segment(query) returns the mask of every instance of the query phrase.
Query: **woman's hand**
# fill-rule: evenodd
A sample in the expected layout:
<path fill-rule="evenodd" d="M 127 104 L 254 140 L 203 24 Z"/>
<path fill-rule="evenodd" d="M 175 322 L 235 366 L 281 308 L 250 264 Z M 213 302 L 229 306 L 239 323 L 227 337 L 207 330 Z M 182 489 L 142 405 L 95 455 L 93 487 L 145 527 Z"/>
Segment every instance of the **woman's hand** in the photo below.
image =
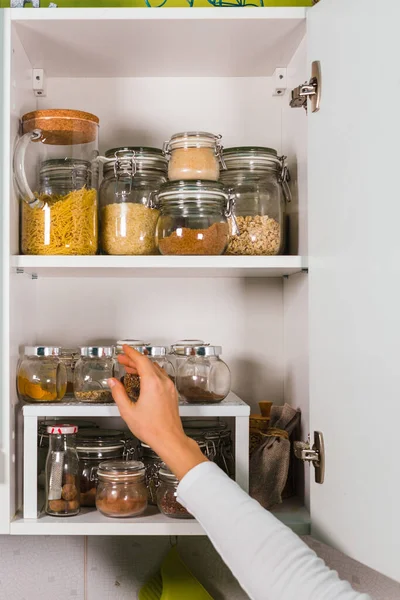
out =
<path fill-rule="evenodd" d="M 118 356 L 118 360 L 125 368 L 128 373 L 140 375 L 140 395 L 137 402 L 133 403 L 129 398 L 122 383 L 115 379 L 109 379 L 108 383 L 115 401 L 122 417 L 133 434 L 152 448 L 176 475 L 180 479 L 191 469 L 198 464 L 207 460 L 200 450 L 196 442 L 192 440 L 185 435 L 179 415 L 178 396 L 174 383 L 162 369 L 147 358 L 125 344 L 123 348 L 124 354 Z"/>

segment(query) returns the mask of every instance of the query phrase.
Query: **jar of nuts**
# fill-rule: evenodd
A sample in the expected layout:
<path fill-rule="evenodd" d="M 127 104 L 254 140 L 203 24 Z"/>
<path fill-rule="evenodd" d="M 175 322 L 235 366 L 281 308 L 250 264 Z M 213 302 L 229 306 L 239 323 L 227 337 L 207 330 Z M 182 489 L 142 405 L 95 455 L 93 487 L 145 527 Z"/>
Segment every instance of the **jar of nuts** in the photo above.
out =
<path fill-rule="evenodd" d="M 220 180 L 233 195 L 234 199 L 234 209 L 238 230 L 238 235 L 232 235 L 227 250 L 227 254 L 240 255 L 281 255 L 285 248 L 285 203 L 290 201 L 291 197 L 288 184 L 289 174 L 286 165 L 286 156 L 279 157 L 275 149 L 260 147 L 237 147 L 225 149 L 223 153 L 226 169 L 221 173 Z"/>
<path fill-rule="evenodd" d="M 79 461 L 76 449 L 76 435 L 78 428 L 76 425 L 69 424 L 55 425 L 51 425 L 46 428 L 49 435 L 49 450 L 46 465 L 46 513 L 52 516 L 70 516 L 77 515 L 80 509 Z"/>
<path fill-rule="evenodd" d="M 124 517 L 133 517 L 139 515 L 144 512 L 147 507 L 148 501 L 147 490 L 145 484 L 145 471 L 144 464 L 139 461 L 109 461 L 101 464 L 98 470 L 98 481 L 96 499 L 96 506 L 99 511 L 106 516 L 119 518 Z"/>
<path fill-rule="evenodd" d="M 116 372 L 118 372 L 117 363 L 114 354 L 114 348 L 111 346 L 95 346 L 91 347 L 80 347 L 80 358 L 75 365 L 74 376 L 74 393 L 76 400 L 86 403 L 102 403 L 113 402 L 112 395 L 107 383 L 108 379 L 114 377 Z"/>
<path fill-rule="evenodd" d="M 159 478 L 160 482 L 157 491 L 157 504 L 160 511 L 165 515 L 172 518 L 193 518 L 193 516 L 178 502 L 176 497 L 179 481 L 174 474 L 170 471 L 168 467 L 163 463 L 159 471 Z"/>
<path fill-rule="evenodd" d="M 175 133 L 169 141 L 164 143 L 164 154 L 169 157 L 168 172 L 169 181 L 186 180 L 205 180 L 218 181 L 220 170 L 222 146 L 220 142 L 222 136 L 210 133 L 198 131 Z"/>

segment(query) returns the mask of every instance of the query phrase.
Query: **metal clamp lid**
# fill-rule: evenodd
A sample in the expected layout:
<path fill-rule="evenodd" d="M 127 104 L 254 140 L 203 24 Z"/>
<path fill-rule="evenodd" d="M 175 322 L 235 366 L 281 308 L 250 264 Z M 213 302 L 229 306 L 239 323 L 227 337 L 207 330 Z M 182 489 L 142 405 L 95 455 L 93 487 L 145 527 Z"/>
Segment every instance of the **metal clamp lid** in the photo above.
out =
<path fill-rule="evenodd" d="M 96 358 L 101 358 L 105 357 L 108 358 L 112 358 L 114 353 L 112 346 L 94 346 L 92 347 L 80 347 L 79 349 L 81 357 Z"/>
<path fill-rule="evenodd" d="M 61 355 L 62 349 L 61 347 L 56 347 L 34 346 L 24 346 L 24 353 L 26 356 L 49 357 L 58 357 Z"/>
<path fill-rule="evenodd" d="M 289 183 L 291 179 L 289 170 L 287 166 L 287 156 L 282 155 L 279 159 L 281 165 L 281 169 L 279 177 L 279 182 L 282 186 L 284 195 L 287 202 L 291 202 L 292 198 L 291 192 L 290 188 Z"/>

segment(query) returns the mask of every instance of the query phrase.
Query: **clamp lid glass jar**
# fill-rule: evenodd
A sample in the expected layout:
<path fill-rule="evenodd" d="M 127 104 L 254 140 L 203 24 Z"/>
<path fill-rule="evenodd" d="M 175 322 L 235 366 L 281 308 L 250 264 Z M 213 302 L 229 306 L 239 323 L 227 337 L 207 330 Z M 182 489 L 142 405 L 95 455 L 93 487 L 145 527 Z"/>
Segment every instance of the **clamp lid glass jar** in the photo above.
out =
<path fill-rule="evenodd" d="M 45 507 L 46 513 L 52 516 L 72 516 L 78 514 L 80 509 L 79 482 L 79 463 L 75 443 L 76 433 L 78 429 L 76 425 L 68 424 L 55 425 L 51 425 L 46 428 L 49 435 L 49 450 L 46 465 L 46 503 Z"/>
<path fill-rule="evenodd" d="M 170 157 L 168 168 L 168 177 L 170 181 L 183 180 L 206 180 L 217 181 L 219 177 L 222 146 L 220 141 L 222 136 L 206 132 L 194 131 L 174 134 L 169 141 L 164 143 L 164 153 Z"/>
<path fill-rule="evenodd" d="M 159 470 L 159 485 L 157 489 L 157 504 L 160 511 L 165 515 L 172 518 L 194 518 L 177 500 L 177 490 L 179 483 L 179 481 L 175 475 L 171 472 L 167 466 L 163 463 Z"/>
<path fill-rule="evenodd" d="M 97 485 L 97 471 L 101 463 L 114 459 L 123 460 L 125 452 L 125 444 L 122 437 L 119 440 L 108 436 L 107 432 L 99 429 L 96 436 L 89 435 L 84 432 L 77 438 L 77 451 L 79 459 L 80 475 L 80 490 L 81 506 L 95 506 L 96 491 Z"/>
<path fill-rule="evenodd" d="M 22 116 L 22 136 L 17 143 L 14 155 L 14 173 L 16 186 L 21 202 L 21 212 L 20 227 L 22 253 L 34 255 L 96 255 L 98 244 L 97 209 L 98 163 L 98 135 L 99 121 L 97 117 L 89 113 L 75 110 L 50 110 L 35 111 Z"/>
<path fill-rule="evenodd" d="M 136 516 L 144 512 L 148 505 L 147 492 L 145 484 L 145 471 L 143 463 L 139 461 L 111 461 L 100 464 L 98 471 L 98 481 L 96 499 L 96 508 L 106 516 L 113 517 L 131 517 Z"/>
<path fill-rule="evenodd" d="M 160 188 L 159 195 L 160 216 L 157 224 L 156 233 L 157 244 L 161 254 L 166 255 L 220 255 L 224 253 L 229 241 L 229 230 L 228 219 L 231 215 L 231 203 L 221 183 L 208 181 L 200 181 L 187 182 L 183 181 L 166 183 Z"/>
<path fill-rule="evenodd" d="M 107 159 L 103 168 L 103 180 L 99 191 L 100 196 L 101 246 L 104 253 L 112 255 L 148 255 L 157 253 L 155 242 L 155 229 L 159 213 L 156 207 L 156 195 L 159 188 L 167 180 L 167 161 L 161 150 L 153 148 L 133 147 L 121 147 L 108 150 L 105 155 Z"/>
<path fill-rule="evenodd" d="M 112 395 L 107 383 L 108 379 L 114 377 L 116 368 L 116 361 L 114 357 L 114 348 L 111 346 L 94 346 L 92 347 L 80 347 L 80 357 L 75 366 L 74 375 L 74 393 L 76 400 L 88 403 L 96 403 L 113 402 Z"/>
<path fill-rule="evenodd" d="M 31 346 L 24 347 L 24 357 L 20 360 L 17 371 L 17 387 L 19 398 L 23 401 L 31 403 L 42 402 L 57 402 L 62 400 L 66 392 L 67 384 L 67 374 L 65 366 L 60 359 L 61 355 L 61 347 Z"/>
<path fill-rule="evenodd" d="M 229 368 L 225 362 L 220 359 L 220 355 L 223 349 L 219 346 L 201 346 L 199 347 L 189 347 L 184 351 L 188 358 L 179 366 L 177 381 L 177 388 L 180 395 L 189 403 L 216 403 L 220 402 L 230 393 L 231 377 Z"/>
<path fill-rule="evenodd" d="M 286 156 L 279 157 L 275 149 L 259 147 L 239 147 L 224 149 L 224 158 L 227 170 L 221 173 L 221 183 L 234 194 L 234 209 L 239 235 L 232 236 L 227 250 L 227 254 L 246 255 L 274 255 L 281 254 L 285 247 L 285 201 L 289 202 L 291 198 L 290 190 L 288 185 L 289 175 L 286 165 Z"/>

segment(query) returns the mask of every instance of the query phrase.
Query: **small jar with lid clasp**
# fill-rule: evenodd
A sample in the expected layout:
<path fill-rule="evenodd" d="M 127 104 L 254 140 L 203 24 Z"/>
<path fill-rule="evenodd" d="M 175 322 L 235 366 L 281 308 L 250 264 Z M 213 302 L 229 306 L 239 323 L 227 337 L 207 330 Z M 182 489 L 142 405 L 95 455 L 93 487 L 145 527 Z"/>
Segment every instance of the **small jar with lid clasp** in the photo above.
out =
<path fill-rule="evenodd" d="M 101 464 L 98 470 L 98 481 L 96 497 L 96 508 L 105 516 L 118 518 L 139 516 L 147 509 L 148 501 L 147 490 L 145 484 L 145 469 L 143 463 L 139 461 L 109 461 Z"/>
<path fill-rule="evenodd" d="M 170 157 L 168 168 L 168 177 L 170 181 L 185 180 L 204 180 L 217 181 L 219 177 L 222 146 L 220 141 L 222 136 L 206 132 L 193 131 L 174 134 L 169 141 L 164 144 L 164 151 L 165 155 Z"/>

